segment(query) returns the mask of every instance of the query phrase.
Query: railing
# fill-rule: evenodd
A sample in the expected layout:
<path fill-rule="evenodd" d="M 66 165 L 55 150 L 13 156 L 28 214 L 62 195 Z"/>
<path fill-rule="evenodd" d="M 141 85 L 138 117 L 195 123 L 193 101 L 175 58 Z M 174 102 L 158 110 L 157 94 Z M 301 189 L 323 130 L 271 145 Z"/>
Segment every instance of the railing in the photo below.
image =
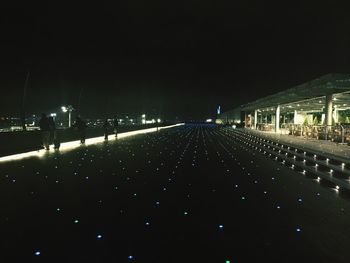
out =
<path fill-rule="evenodd" d="M 289 124 L 285 124 L 287 125 L 282 125 L 281 129 L 288 130 L 290 135 L 299 136 L 304 137 L 308 139 L 329 140 L 335 142 L 343 144 L 348 144 L 350 141 L 350 125 L 338 125 L 332 126 L 328 125 L 311 125 Z"/>
<path fill-rule="evenodd" d="M 261 123 L 257 124 L 257 129 L 263 131 L 273 131 L 274 129 L 274 124 L 270 124 Z"/>
<path fill-rule="evenodd" d="M 340 144 L 350 144 L 350 124 L 344 124 L 331 126 L 329 125 L 313 125 L 291 124 L 281 124 L 279 134 L 286 134 L 303 137 L 307 139 L 329 140 L 330 141 L 336 142 Z M 259 123 L 257 126 L 257 130 L 266 131 L 274 131 L 274 124 Z"/>

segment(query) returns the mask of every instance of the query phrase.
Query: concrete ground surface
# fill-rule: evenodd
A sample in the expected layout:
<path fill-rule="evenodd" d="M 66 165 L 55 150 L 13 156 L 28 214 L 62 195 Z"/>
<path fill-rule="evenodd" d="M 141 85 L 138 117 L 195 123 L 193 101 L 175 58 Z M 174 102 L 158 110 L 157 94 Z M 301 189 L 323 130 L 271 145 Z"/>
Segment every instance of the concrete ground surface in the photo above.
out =
<path fill-rule="evenodd" d="M 0 239 L 1 245 L 0 262 L 219 262 L 227 263 L 246 262 L 349 262 L 348 245 L 350 241 L 350 202 L 349 197 L 311 178 L 282 165 L 255 151 L 237 142 L 231 128 L 219 128 L 213 125 L 196 125 L 192 124 L 91 146 L 83 146 L 70 152 L 50 154 L 40 159 L 34 158 L 0 164 Z"/>

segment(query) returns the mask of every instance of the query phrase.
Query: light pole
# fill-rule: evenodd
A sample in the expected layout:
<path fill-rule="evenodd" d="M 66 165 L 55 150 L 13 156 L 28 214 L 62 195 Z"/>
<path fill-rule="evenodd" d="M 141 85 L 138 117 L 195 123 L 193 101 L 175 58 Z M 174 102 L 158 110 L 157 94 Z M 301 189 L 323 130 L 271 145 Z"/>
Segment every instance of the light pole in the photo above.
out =
<path fill-rule="evenodd" d="M 54 122 L 55 122 L 55 119 L 57 115 L 56 113 L 51 113 L 50 116 L 52 117 Z"/>
<path fill-rule="evenodd" d="M 159 125 L 161 121 L 161 119 L 159 117 L 157 120 L 157 133 L 159 130 Z"/>
<path fill-rule="evenodd" d="M 26 77 L 24 85 L 22 98 L 21 102 L 20 111 L 20 117 L 23 131 L 25 131 L 27 130 L 26 127 L 25 108 L 25 103 L 27 90 L 29 78 L 29 76 L 30 74 L 28 70 Z"/>
<path fill-rule="evenodd" d="M 71 112 L 75 109 L 70 105 L 66 106 L 62 106 L 61 108 L 64 113 L 67 112 L 68 112 L 68 126 L 70 129 L 71 125 Z"/>

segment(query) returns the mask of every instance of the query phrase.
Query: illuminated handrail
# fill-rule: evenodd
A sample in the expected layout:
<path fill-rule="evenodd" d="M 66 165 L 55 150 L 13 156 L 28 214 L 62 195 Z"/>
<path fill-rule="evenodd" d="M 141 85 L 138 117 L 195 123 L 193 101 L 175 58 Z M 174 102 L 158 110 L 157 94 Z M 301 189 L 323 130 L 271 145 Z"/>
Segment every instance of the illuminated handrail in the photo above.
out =
<path fill-rule="evenodd" d="M 27 152 L 23 153 L 6 156 L 0 157 L 0 163 L 3 162 L 13 161 L 31 157 L 36 157 L 40 158 L 41 157 L 46 156 L 51 153 L 57 151 L 53 149 L 49 150 L 41 149 L 40 150 Z M 174 125 L 159 127 L 144 129 L 133 131 L 126 132 L 118 134 L 117 138 L 113 135 L 109 135 L 107 139 L 111 141 L 136 135 L 154 132 L 157 132 L 158 130 L 171 128 L 179 126 L 184 125 L 184 123 L 180 123 Z M 59 150 L 61 152 L 69 151 L 77 148 L 81 146 L 80 139 L 75 141 L 61 143 Z M 105 136 L 100 136 L 98 137 L 86 139 L 85 146 L 101 143 L 105 142 Z"/>

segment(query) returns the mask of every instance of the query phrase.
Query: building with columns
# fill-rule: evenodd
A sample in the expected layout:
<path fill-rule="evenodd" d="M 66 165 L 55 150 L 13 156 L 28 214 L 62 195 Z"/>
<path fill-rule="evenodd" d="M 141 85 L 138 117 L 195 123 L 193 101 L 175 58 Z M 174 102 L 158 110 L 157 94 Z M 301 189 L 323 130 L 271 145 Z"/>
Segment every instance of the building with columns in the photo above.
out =
<path fill-rule="evenodd" d="M 350 124 L 350 74 L 328 74 L 321 77 L 291 88 L 240 106 L 236 108 L 220 114 L 217 119 L 217 123 L 240 124 L 245 127 L 255 129 L 279 132 L 283 129 L 285 129 L 290 125 L 314 125 L 323 126 L 327 128 L 340 124 Z"/>

